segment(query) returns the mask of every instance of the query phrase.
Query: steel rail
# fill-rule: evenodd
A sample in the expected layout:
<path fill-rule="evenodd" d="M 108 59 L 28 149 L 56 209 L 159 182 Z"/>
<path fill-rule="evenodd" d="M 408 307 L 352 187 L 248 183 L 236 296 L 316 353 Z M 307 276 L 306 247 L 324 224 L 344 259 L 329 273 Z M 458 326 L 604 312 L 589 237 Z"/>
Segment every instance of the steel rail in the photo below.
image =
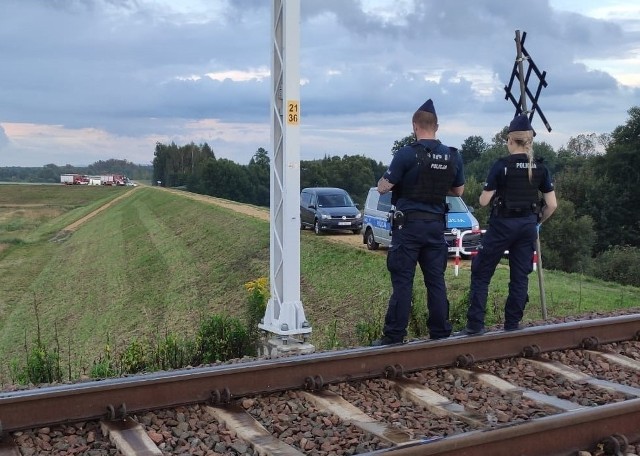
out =
<path fill-rule="evenodd" d="M 597 444 L 615 436 L 624 436 L 629 442 L 640 441 L 640 398 L 626 401 L 536 419 L 529 422 L 507 427 L 484 431 L 475 431 L 431 441 L 371 452 L 365 455 L 388 456 L 426 456 L 430 455 L 447 456 L 512 456 L 516 455 L 537 456 L 563 456 L 579 450 L 592 450 Z"/>
<path fill-rule="evenodd" d="M 313 390 L 327 384 L 385 376 L 390 377 L 431 368 L 456 365 L 466 366 L 475 362 L 582 347 L 593 348 L 597 345 L 640 338 L 640 314 L 629 315 L 526 328 L 520 331 L 508 332 L 498 331 L 479 336 L 456 337 L 434 341 L 415 341 L 400 345 L 359 348 L 272 359 L 265 359 L 207 367 L 153 373 L 129 377 L 47 387 L 22 391 L 0 393 L 0 430 L 13 431 L 71 422 L 83 421 L 198 403 L 218 403 L 242 396 L 303 388 Z"/>

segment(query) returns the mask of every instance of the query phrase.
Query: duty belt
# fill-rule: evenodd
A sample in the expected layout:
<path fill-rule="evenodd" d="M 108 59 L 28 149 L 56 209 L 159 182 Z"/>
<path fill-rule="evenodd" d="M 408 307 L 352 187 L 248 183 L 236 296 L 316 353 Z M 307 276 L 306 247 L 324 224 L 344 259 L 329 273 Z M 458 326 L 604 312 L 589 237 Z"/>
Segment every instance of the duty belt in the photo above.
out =
<path fill-rule="evenodd" d="M 440 221 L 444 221 L 445 215 L 443 214 L 439 214 L 428 212 L 409 212 L 405 213 L 406 221 L 411 220 L 427 220 Z"/>
<path fill-rule="evenodd" d="M 536 214 L 537 213 L 530 209 L 506 209 L 502 208 L 497 211 L 499 216 L 506 218 L 516 218 L 528 216 Z"/>

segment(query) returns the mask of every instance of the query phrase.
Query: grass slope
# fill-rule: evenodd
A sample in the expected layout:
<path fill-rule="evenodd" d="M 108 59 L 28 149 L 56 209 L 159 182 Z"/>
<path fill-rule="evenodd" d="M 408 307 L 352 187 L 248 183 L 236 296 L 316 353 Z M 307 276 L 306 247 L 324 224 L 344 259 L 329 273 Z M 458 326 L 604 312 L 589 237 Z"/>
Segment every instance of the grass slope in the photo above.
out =
<path fill-rule="evenodd" d="M 98 193 L 66 202 L 63 210 L 21 232 L 22 241 L 12 244 L 0 254 L 0 360 L 25 356 L 24 344 L 32 345 L 37 328 L 36 308 L 43 340 L 52 345 L 56 334 L 65 361 L 71 349 L 74 373 L 98 358 L 108 341 L 112 350 L 121 349 L 136 338 L 173 332 L 181 336 L 193 335 L 203 317 L 222 313 L 243 318 L 248 295 L 243 284 L 269 274 L 269 223 L 261 220 L 155 188 L 134 189 L 128 196 L 89 220 L 63 242 L 48 242 L 57 231 L 120 193 Z M 390 293 L 390 283 L 384 256 L 326 241 L 323 237 L 304 232 L 301 237 L 301 272 L 302 300 L 307 318 L 313 327 L 312 341 L 319 349 L 358 344 L 355 325 L 362 322 L 379 331 Z M 568 315 L 595 309 L 600 310 L 637 306 L 640 301 L 640 289 L 602 282 L 578 275 L 545 271 L 548 312 L 550 316 Z M 463 322 L 465 299 L 469 282 L 469 271 L 463 268 L 457 277 L 450 267 L 447 271 L 447 283 L 454 321 Z M 508 269 L 500 266 L 492 283 L 489 302 L 489 318 L 499 321 L 507 289 Z M 31 196 L 18 195 L 12 203 L 9 195 L 0 196 L 0 205 L 22 204 L 27 212 L 28 205 L 51 203 L 51 195 L 31 190 Z M 537 279 L 533 273 L 530 282 L 531 302 L 527 309 L 527 319 L 541 319 Z M 424 313 L 425 294 L 421 279 L 416 277 L 415 296 L 420 313 Z M 0 223 L 0 242 L 8 235 Z M 69 198 L 68 194 L 56 193 L 54 198 Z M 16 218 L 5 215 L 6 223 L 11 224 Z"/>

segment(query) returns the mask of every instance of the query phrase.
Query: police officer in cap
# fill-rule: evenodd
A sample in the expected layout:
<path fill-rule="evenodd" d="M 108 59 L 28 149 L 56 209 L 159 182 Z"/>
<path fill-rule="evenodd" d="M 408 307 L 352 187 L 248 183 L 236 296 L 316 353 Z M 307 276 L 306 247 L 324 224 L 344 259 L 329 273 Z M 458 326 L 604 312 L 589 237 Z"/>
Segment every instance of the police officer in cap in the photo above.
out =
<path fill-rule="evenodd" d="M 382 339 L 374 341 L 372 345 L 384 345 L 404 342 L 411 310 L 413 286 L 416 264 L 420 265 L 427 290 L 428 328 L 431 339 L 448 338 L 452 329 L 449 320 L 449 303 L 447 299 L 444 275 L 447 263 L 448 248 L 444 236 L 446 224 L 446 195 L 462 196 L 464 188 L 463 160 L 456 149 L 445 146 L 436 137 L 438 122 L 433 102 L 430 98 L 414 113 L 412 121 L 416 142 L 397 151 L 392 160 L 388 169 L 378 182 L 378 192 L 383 195 L 393 189 L 392 203 L 395 207 L 392 228 L 392 241 L 388 251 L 387 264 L 393 288 L 386 315 Z"/>
<path fill-rule="evenodd" d="M 478 253 L 472 260 L 470 296 L 466 328 L 456 335 L 477 335 L 485 332 L 484 321 L 489 284 L 497 266 L 505 251 L 509 251 L 510 278 L 508 296 L 505 307 L 504 330 L 510 331 L 519 329 L 528 297 L 528 276 L 533 270 L 533 256 L 540 225 L 550 217 L 558 206 L 550 173 L 541 160 L 534 160 L 532 150 L 533 130 L 526 115 L 517 115 L 509 125 L 507 144 L 509 155 L 496 161 L 490 171 L 479 201 L 482 207 L 491 203 L 492 208 L 487 231 L 483 237 Z M 544 196 L 541 203 L 539 192 Z"/>

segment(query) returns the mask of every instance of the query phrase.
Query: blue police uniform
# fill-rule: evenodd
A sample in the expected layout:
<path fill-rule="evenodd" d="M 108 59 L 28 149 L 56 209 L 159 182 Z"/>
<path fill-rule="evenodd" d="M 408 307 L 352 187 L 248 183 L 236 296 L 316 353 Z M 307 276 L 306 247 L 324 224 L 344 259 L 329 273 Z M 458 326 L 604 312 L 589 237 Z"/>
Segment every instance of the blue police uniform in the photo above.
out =
<path fill-rule="evenodd" d="M 537 237 L 537 227 L 539 206 L 516 210 L 496 205 L 496 201 L 503 202 L 509 193 L 518 193 L 518 189 L 510 188 L 507 183 L 509 171 L 517 167 L 524 168 L 529 167 L 527 153 L 522 153 L 498 160 L 491 169 L 484 187 L 486 191 L 496 191 L 488 228 L 482 240 L 478 253 L 472 260 L 471 272 L 470 303 L 467 313 L 467 333 L 472 334 L 483 332 L 489 284 L 497 266 L 505 251 L 508 250 L 510 273 L 508 296 L 505 306 L 504 330 L 518 330 L 528 298 L 528 275 L 533 271 L 533 258 Z M 553 183 L 549 171 L 540 161 L 532 163 L 537 175 L 535 192 L 547 193 L 553 191 Z"/>
<path fill-rule="evenodd" d="M 424 202 L 411 198 L 406 186 L 417 181 L 419 177 L 418 155 L 416 151 L 424 146 L 435 156 L 447 158 L 453 168 L 446 189 L 464 185 L 463 161 L 457 150 L 443 145 L 437 140 L 425 139 L 397 151 L 383 177 L 394 185 L 394 195 L 401 194 L 395 203 L 396 211 L 401 211 L 405 218 L 401 228 L 394 228 L 392 238 L 387 257 L 387 267 L 390 273 L 393 291 L 390 298 L 383 331 L 385 343 L 397 343 L 402 342 L 407 333 L 407 327 L 411 310 L 413 286 L 416 268 L 416 263 L 420 265 L 427 290 L 428 328 L 431 339 L 447 338 L 450 334 L 452 328 L 449 319 L 449 304 L 447 298 L 444 274 L 446 268 L 448 248 L 444 236 L 446 224 L 445 196 L 442 196 L 442 202 Z"/>

